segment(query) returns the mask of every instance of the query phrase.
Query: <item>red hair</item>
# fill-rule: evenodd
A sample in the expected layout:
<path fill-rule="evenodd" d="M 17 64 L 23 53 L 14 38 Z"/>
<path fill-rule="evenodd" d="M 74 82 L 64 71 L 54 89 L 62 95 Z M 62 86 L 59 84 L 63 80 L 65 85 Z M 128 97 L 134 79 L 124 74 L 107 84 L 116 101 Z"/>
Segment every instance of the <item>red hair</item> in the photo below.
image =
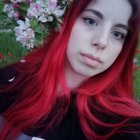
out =
<path fill-rule="evenodd" d="M 14 136 L 20 131 L 25 131 L 29 128 L 41 122 L 47 118 L 55 112 L 55 114 L 47 125 L 45 129 L 51 129 L 54 125 L 58 125 L 67 112 L 69 106 L 70 100 L 70 90 L 66 84 L 65 80 L 64 71 L 64 65 L 66 58 L 66 49 L 67 45 L 73 25 L 77 17 L 89 3 L 92 0 L 74 0 L 71 5 L 66 16 L 65 17 L 61 32 L 57 33 L 53 30 L 52 33 L 44 44 L 44 46 L 26 56 L 25 58 L 26 62 L 22 63 L 19 62 L 13 65 L 13 66 L 16 71 L 18 76 L 14 82 L 2 90 L 1 92 L 17 92 L 18 94 L 18 100 L 2 115 L 6 118 L 7 122 L 4 126 L 4 128 L 0 135 L 1 140 L 7 139 L 11 139 L 11 135 Z M 134 101 L 134 96 L 132 84 L 133 60 L 138 39 L 139 15 L 137 4 L 138 6 L 137 0 L 128 0 L 132 6 L 133 12 L 129 24 L 130 30 L 127 37 L 122 51 L 117 59 L 111 67 L 107 70 L 100 74 L 90 78 L 85 82 L 80 85 L 75 91 L 73 91 L 76 95 L 76 109 L 77 109 L 81 127 L 85 135 L 89 140 L 96 139 L 108 139 L 112 135 L 121 131 L 123 131 L 122 128 L 129 125 L 128 120 L 138 117 L 140 117 L 140 108 L 139 104 Z M 108 123 L 104 121 L 102 117 L 97 114 L 108 115 L 112 118 L 116 117 L 116 121 L 112 123 Z M 103 136 L 97 133 L 94 129 L 95 128 L 101 128 L 104 130 L 108 129 L 109 131 Z M 63 95 L 57 93 L 59 83 L 61 91 L 63 91 Z M 11 126 L 17 129 L 11 130 Z"/>

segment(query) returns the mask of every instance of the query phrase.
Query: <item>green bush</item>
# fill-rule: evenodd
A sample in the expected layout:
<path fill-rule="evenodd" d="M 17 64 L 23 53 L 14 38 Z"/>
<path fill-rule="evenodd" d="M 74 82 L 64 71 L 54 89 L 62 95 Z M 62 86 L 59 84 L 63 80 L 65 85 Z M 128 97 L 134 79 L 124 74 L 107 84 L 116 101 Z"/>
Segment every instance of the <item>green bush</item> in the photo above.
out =
<path fill-rule="evenodd" d="M 7 64 L 15 62 L 23 57 L 28 52 L 27 49 L 22 47 L 21 44 L 16 41 L 15 36 L 13 32 L 9 32 L 5 33 L 6 32 L 0 32 L 0 54 L 1 54 L 5 57 L 5 61 L 2 61 L 2 59 L 0 59 L 0 67 L 1 67 Z"/>

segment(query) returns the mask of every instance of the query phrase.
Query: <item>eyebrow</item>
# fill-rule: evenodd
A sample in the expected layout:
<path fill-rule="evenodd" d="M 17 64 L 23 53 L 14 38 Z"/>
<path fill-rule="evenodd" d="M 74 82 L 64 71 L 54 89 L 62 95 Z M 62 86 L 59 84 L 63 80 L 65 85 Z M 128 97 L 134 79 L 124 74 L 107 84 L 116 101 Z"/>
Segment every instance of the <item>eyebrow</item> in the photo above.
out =
<path fill-rule="evenodd" d="M 93 13 L 94 14 L 100 18 L 101 19 L 103 19 L 103 14 L 96 10 L 90 9 L 85 9 L 84 11 Z M 129 31 L 129 27 L 127 25 L 123 24 L 116 24 L 115 27 L 118 27 L 123 29 L 127 31 Z"/>
<path fill-rule="evenodd" d="M 100 18 L 103 19 L 103 17 L 102 13 L 99 12 L 99 11 L 91 9 L 85 9 L 84 11 L 93 13 L 94 14 Z"/>
<path fill-rule="evenodd" d="M 129 27 L 127 25 L 121 24 L 116 24 L 115 27 L 118 27 L 123 29 L 127 31 L 129 31 Z"/>

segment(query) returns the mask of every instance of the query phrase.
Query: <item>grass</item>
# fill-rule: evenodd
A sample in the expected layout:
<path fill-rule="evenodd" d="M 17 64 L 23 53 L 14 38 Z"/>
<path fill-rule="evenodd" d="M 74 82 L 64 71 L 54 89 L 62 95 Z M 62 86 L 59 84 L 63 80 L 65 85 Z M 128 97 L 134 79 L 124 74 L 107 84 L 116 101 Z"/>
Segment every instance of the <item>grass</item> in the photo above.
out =
<path fill-rule="evenodd" d="M 140 70 L 137 70 L 134 74 L 134 80 L 135 78 L 134 82 L 134 86 L 135 92 L 139 99 L 140 99 Z M 138 60 L 136 64 L 138 64 L 136 65 L 140 67 L 140 53 L 137 53 L 136 56 L 137 60 Z M 140 39 L 139 42 L 138 49 L 140 49 Z"/>
<path fill-rule="evenodd" d="M 134 86 L 135 92 L 138 98 L 140 99 L 140 71 L 136 71 L 134 74 L 134 80 L 135 78 L 134 82 Z"/>
<path fill-rule="evenodd" d="M 0 67 L 2 67 L 4 65 L 15 62 L 20 59 L 27 53 L 27 49 L 23 48 L 20 43 L 19 43 L 15 40 L 15 36 L 14 33 L 10 32 L 4 33 L 5 32 L 1 32 L 0 35 L 0 54 L 1 54 L 5 57 L 3 58 L 7 61 L 2 61 L 2 59 L 0 59 Z"/>

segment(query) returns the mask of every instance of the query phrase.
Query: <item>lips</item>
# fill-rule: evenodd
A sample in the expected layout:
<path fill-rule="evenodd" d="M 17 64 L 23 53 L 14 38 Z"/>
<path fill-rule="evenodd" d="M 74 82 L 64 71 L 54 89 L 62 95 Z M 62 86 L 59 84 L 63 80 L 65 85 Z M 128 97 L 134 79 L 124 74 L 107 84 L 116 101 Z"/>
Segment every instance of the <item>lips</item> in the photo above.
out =
<path fill-rule="evenodd" d="M 84 63 L 85 63 L 90 66 L 93 67 L 97 66 L 98 64 L 103 63 L 100 58 L 96 57 L 93 56 L 93 55 L 86 53 L 80 53 L 80 54 L 83 58 Z"/>

